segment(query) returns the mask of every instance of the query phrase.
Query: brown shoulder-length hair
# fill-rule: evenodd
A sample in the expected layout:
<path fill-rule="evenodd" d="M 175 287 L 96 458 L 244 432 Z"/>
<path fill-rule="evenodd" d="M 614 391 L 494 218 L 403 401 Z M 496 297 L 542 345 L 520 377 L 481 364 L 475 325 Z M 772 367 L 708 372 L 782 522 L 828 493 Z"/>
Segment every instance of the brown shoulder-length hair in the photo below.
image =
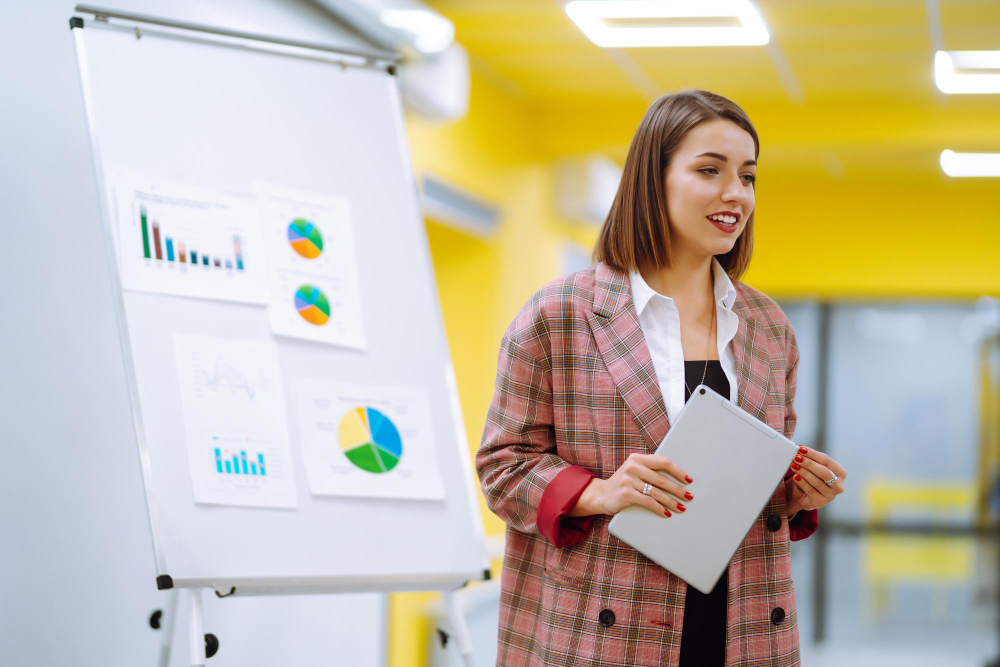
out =
<path fill-rule="evenodd" d="M 730 120 L 748 132 L 755 143 L 755 158 L 759 156 L 759 141 L 757 133 L 747 114 L 734 102 L 723 96 L 704 90 L 687 90 L 660 96 L 647 110 L 632 140 L 626 159 L 620 184 L 608 215 L 601 228 L 593 253 L 593 260 L 623 271 L 637 270 L 641 267 L 660 268 L 672 264 L 672 250 L 669 235 L 669 220 L 665 187 L 666 170 L 679 145 L 690 130 L 700 123 L 715 119 Z M 716 257 L 732 280 L 737 280 L 746 272 L 752 256 L 754 219 L 753 212 L 747 220 L 745 228 L 730 251 Z"/>

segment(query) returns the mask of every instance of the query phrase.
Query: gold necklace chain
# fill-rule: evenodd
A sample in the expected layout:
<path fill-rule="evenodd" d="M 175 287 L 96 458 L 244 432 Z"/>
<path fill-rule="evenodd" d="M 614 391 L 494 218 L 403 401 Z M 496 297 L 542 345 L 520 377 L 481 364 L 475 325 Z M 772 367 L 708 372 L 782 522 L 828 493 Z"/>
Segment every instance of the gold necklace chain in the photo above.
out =
<path fill-rule="evenodd" d="M 714 293 L 713 291 L 712 302 L 711 319 L 709 336 L 708 337 L 705 356 L 705 366 L 703 370 L 703 376 L 700 384 L 704 384 L 704 381 L 707 374 L 707 370 L 709 359 L 709 353 L 711 346 L 715 324 L 716 306 Z M 693 393 L 686 380 L 686 372 L 685 375 L 685 386 L 689 394 L 693 394 Z"/>

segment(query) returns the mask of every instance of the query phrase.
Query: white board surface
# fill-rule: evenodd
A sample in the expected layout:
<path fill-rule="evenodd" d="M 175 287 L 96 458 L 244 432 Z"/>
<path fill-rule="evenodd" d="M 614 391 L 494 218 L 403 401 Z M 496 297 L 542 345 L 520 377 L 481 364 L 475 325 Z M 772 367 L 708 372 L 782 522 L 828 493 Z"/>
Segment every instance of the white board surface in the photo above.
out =
<path fill-rule="evenodd" d="M 423 224 L 417 205 L 395 76 L 382 69 L 341 66 L 328 54 L 189 35 L 181 31 L 129 31 L 88 22 L 78 46 L 98 175 L 105 188 L 108 231 L 114 230 L 115 182 L 123 173 L 250 198 L 259 183 L 347 199 L 352 222 L 365 349 L 275 335 L 265 305 L 129 290 L 122 290 L 123 315 L 129 333 L 123 351 L 132 363 L 140 451 L 159 575 L 170 575 L 175 586 L 238 586 L 237 594 L 316 590 L 371 590 L 436 588 L 480 576 L 487 563 L 472 470 Z M 197 337 L 276 345 L 296 495 L 294 507 L 245 507 L 195 502 L 175 349 L 177 338 Z M 443 491 L 423 500 L 314 495 L 305 466 L 297 389 L 303 380 L 359 385 L 417 387 L 430 399 L 426 422 Z"/>

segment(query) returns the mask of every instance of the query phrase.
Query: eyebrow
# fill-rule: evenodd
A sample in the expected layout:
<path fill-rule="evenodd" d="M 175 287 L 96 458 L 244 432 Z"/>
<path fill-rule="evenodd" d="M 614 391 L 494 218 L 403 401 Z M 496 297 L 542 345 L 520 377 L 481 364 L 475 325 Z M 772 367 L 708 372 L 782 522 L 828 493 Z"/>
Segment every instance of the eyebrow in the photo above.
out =
<path fill-rule="evenodd" d="M 706 152 L 695 157 L 702 157 L 706 156 L 716 158 L 724 162 L 728 162 L 727 156 L 718 153 L 710 152 Z M 743 163 L 743 166 L 752 165 L 756 166 L 757 164 L 755 160 L 748 160 Z"/>

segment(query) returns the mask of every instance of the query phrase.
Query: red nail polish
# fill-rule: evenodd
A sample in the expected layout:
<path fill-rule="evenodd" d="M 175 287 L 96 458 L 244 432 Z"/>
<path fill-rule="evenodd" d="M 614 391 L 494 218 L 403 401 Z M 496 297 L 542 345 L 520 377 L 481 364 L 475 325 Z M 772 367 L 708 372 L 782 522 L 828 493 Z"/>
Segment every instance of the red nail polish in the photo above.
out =
<path fill-rule="evenodd" d="M 688 483 L 692 483 L 693 481 L 693 479 L 688 475 L 687 474 L 685 478 Z"/>
<path fill-rule="evenodd" d="M 799 451 L 800 453 L 804 454 L 808 453 L 808 451 L 806 447 L 802 446 L 800 446 Z"/>
<path fill-rule="evenodd" d="M 677 503 L 677 511 L 682 512 L 686 511 L 686 506 L 681 503 Z"/>
<path fill-rule="evenodd" d="M 670 517 L 672 516 L 668 509 L 666 512 L 665 510 L 665 516 L 669 518 Z"/>
<path fill-rule="evenodd" d="M 796 481 L 801 481 L 801 476 L 797 474 L 794 477 Z"/>
<path fill-rule="evenodd" d="M 693 500 L 693 494 L 689 493 L 691 492 L 686 492 L 685 494 L 685 498 L 690 501 L 691 500 Z"/>
<path fill-rule="evenodd" d="M 804 457 L 800 455 L 796 455 L 794 458 L 794 460 L 798 462 L 802 462 L 804 461 Z"/>
<path fill-rule="evenodd" d="M 800 468 L 799 464 L 793 463 L 792 462 L 791 467 L 794 470 L 799 470 Z"/>

